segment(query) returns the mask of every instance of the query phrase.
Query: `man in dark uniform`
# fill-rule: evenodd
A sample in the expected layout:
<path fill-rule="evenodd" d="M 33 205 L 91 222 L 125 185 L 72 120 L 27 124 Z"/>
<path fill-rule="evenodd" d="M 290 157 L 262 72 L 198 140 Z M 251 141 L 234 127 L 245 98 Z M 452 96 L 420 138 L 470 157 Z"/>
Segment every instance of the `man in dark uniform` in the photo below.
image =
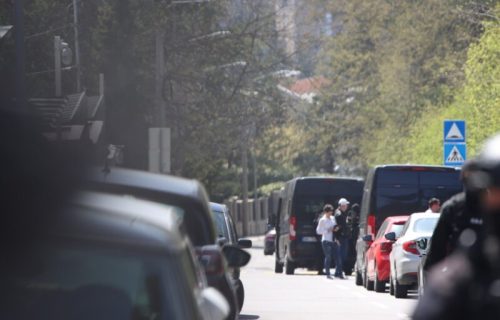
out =
<path fill-rule="evenodd" d="M 343 276 L 344 265 L 347 255 L 348 243 L 348 239 L 350 235 L 350 230 L 349 230 L 347 221 L 349 201 L 345 198 L 341 198 L 338 203 L 338 207 L 335 213 L 334 217 L 337 224 L 336 228 L 334 232 L 335 236 L 335 260 L 336 268 L 335 277 L 342 279 L 345 279 L 344 274 Z"/>
<path fill-rule="evenodd" d="M 456 252 L 434 267 L 430 272 L 425 293 L 418 305 L 414 314 L 414 319 L 423 319 L 427 320 L 440 319 L 498 319 L 500 314 L 500 135 L 498 135 L 487 142 L 483 150 L 475 162 L 476 168 L 468 174 L 466 181 L 466 188 L 475 192 L 478 200 L 476 207 L 470 209 L 481 213 L 484 221 L 483 228 L 478 232 L 467 228 L 459 237 L 459 247 Z"/>
<path fill-rule="evenodd" d="M 444 203 L 440 217 L 431 239 L 431 245 L 424 264 L 424 270 L 430 270 L 430 268 L 438 263 L 455 250 L 457 246 L 460 234 L 466 229 L 471 229 L 478 232 L 481 228 L 482 222 L 482 217 L 476 209 L 478 206 L 478 195 L 476 191 L 467 187 L 467 178 L 470 173 L 474 171 L 475 165 L 473 161 L 469 161 L 462 169 L 461 178 L 465 187 L 465 191 L 454 196 Z"/>

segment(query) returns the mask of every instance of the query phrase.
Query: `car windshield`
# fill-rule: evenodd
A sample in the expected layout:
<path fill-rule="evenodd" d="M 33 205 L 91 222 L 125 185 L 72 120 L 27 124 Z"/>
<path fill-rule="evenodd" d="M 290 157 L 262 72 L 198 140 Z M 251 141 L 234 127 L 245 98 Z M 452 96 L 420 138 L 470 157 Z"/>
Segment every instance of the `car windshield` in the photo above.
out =
<path fill-rule="evenodd" d="M 144 253 L 133 254 L 130 250 L 117 249 L 106 249 L 101 246 L 89 246 L 71 242 L 63 245 L 55 244 L 43 245 L 23 260 L 24 264 L 14 270 L 10 277 L 10 282 L 0 290 L 9 290 L 9 295 L 2 294 L 2 298 L 8 296 L 9 308 L 3 312 L 14 314 L 24 319 L 73 319 L 75 315 L 84 315 L 88 319 L 131 319 L 183 318 L 193 315 L 178 303 L 179 291 L 183 288 L 184 268 L 181 259 L 154 256 Z"/>
<path fill-rule="evenodd" d="M 223 212 L 212 210 L 215 220 L 217 230 L 217 234 L 219 238 L 225 238 L 226 240 L 230 240 L 230 238 L 226 222 L 225 215 Z"/>
<path fill-rule="evenodd" d="M 439 217 L 431 217 L 429 218 L 421 218 L 415 221 L 413 227 L 413 231 L 417 233 L 432 233 L 436 226 Z"/>
<path fill-rule="evenodd" d="M 400 236 L 402 232 L 404 227 L 404 223 L 400 224 L 393 224 L 391 227 L 390 232 L 394 232 L 396 234 L 396 238 L 400 237 Z"/>

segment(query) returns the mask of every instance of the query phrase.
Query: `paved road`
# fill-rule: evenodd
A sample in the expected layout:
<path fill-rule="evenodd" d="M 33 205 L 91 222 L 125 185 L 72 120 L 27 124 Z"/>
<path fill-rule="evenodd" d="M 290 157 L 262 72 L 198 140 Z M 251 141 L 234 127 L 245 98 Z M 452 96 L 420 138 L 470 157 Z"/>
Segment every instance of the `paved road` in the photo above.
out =
<path fill-rule="evenodd" d="M 264 256 L 261 248 L 262 238 L 253 238 L 255 248 L 249 250 L 252 255 L 251 263 L 242 270 L 242 278 L 246 292 L 244 307 L 240 316 L 240 320 L 251 320 L 255 319 L 264 320 L 296 320 L 321 319 L 336 320 L 349 319 L 347 320 L 367 319 L 372 320 L 409 319 L 412 311 L 417 301 L 415 295 L 410 295 L 409 299 L 396 299 L 387 293 L 368 292 L 362 287 L 355 286 L 353 276 L 346 280 L 330 280 L 303 269 L 296 270 L 296 275 L 274 274 L 274 256 Z"/>

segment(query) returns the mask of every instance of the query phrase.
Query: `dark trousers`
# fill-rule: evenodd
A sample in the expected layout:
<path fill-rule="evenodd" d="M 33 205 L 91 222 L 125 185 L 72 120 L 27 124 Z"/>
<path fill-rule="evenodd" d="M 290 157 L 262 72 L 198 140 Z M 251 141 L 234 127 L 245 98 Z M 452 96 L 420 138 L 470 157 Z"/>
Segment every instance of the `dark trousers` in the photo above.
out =
<path fill-rule="evenodd" d="M 347 255 L 348 243 L 347 238 L 343 237 L 339 237 L 338 239 L 337 237 L 338 243 L 336 241 L 334 245 L 335 259 L 336 267 L 335 276 L 342 276 L 343 274 L 343 266 L 346 260 Z"/>
<path fill-rule="evenodd" d="M 330 268 L 332 260 L 334 250 L 334 246 L 333 242 L 327 241 L 322 241 L 322 247 L 325 258 L 324 259 L 324 267 L 326 275 L 329 276 L 330 274 Z"/>

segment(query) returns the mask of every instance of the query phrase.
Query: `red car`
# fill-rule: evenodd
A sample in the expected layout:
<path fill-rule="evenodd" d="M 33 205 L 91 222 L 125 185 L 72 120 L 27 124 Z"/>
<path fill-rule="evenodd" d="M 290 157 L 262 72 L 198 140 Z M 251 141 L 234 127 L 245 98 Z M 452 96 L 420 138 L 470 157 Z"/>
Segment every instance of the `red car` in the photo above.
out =
<path fill-rule="evenodd" d="M 409 216 L 393 216 L 385 219 L 378 232 L 375 238 L 371 244 L 366 254 L 366 271 L 364 283 L 367 290 L 374 290 L 377 292 L 384 292 L 387 284 L 390 278 L 390 265 L 389 256 L 392 249 L 393 241 L 390 241 L 385 238 L 385 233 L 394 232 L 398 238 Z"/>

